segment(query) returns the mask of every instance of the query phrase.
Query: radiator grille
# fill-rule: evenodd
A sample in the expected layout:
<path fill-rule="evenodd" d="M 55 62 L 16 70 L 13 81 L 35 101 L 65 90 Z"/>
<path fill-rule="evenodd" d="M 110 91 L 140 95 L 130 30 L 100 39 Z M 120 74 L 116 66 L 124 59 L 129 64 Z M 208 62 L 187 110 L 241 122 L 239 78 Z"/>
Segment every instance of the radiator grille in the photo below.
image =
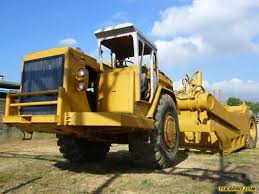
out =
<path fill-rule="evenodd" d="M 31 92 L 40 91 L 55 90 L 59 87 L 63 85 L 64 61 L 64 55 L 60 55 L 58 56 L 48 57 L 30 61 L 26 61 L 24 64 L 23 76 L 22 85 L 22 92 Z M 56 105 L 50 105 L 46 106 L 42 106 L 22 107 L 20 110 L 22 115 L 37 115 L 56 114 Z M 57 99 L 57 95 L 53 95 L 33 96 L 24 97 L 20 100 L 23 102 L 32 102 L 51 101 Z"/>

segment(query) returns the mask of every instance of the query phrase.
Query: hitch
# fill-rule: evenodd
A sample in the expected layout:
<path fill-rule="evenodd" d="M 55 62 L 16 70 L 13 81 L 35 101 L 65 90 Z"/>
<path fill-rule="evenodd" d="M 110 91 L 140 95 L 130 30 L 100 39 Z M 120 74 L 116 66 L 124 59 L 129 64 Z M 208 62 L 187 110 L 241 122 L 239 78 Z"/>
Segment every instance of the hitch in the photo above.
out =
<path fill-rule="evenodd" d="M 31 140 L 33 135 L 33 132 L 24 132 L 23 130 L 23 135 L 24 135 L 22 140 Z M 30 137 L 26 137 L 26 133 L 30 134 Z"/>

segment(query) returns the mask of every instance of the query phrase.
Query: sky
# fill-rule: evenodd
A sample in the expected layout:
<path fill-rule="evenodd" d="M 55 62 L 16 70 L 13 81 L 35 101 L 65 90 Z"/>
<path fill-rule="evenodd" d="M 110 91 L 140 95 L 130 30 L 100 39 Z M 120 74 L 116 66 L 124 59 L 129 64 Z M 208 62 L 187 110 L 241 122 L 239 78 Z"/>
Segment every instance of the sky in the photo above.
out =
<path fill-rule="evenodd" d="M 66 46 L 80 47 L 83 51 L 92 56 L 96 56 L 96 39 L 93 33 L 96 29 L 121 23 L 129 22 L 133 24 L 155 42 L 158 48 L 158 58 L 159 66 L 175 83 L 176 87 L 179 87 L 180 80 L 186 75 L 200 69 L 203 73 L 204 85 L 209 90 L 223 90 L 225 98 L 232 96 L 251 101 L 259 101 L 259 0 L 156 0 L 115 0 L 103 1 L 97 0 L 93 1 L 77 0 L 70 1 L 60 0 L 22 0 L 9 0 L 0 2 L 0 43 L 1 47 L 0 58 L 0 74 L 5 75 L 5 80 L 20 82 L 21 68 L 23 56 L 28 53 L 55 47 Z"/>

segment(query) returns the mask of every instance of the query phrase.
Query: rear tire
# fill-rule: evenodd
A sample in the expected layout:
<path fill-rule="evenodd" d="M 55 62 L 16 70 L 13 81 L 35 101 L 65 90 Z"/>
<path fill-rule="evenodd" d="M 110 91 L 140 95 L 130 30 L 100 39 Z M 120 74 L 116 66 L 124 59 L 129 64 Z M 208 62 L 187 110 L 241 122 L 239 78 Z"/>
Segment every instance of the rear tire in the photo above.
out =
<path fill-rule="evenodd" d="M 145 133 L 135 133 L 129 135 L 129 146 L 131 154 L 134 159 L 143 161 L 148 167 L 157 168 L 166 168 L 172 166 L 177 158 L 177 154 L 179 145 L 179 127 L 178 118 L 174 101 L 168 94 L 163 94 L 160 99 L 154 115 L 155 127 L 151 134 Z"/>
<path fill-rule="evenodd" d="M 83 138 L 78 138 L 74 136 L 57 134 L 57 138 L 58 138 L 57 144 L 60 148 L 59 149 L 63 156 L 65 158 L 71 162 L 73 163 L 90 162 L 96 162 L 104 160 L 110 148 L 110 145 L 108 144 L 101 143 L 91 142 Z"/>
<path fill-rule="evenodd" d="M 256 148 L 257 138 L 258 137 L 257 134 L 258 130 L 257 132 L 257 124 L 256 119 L 254 115 L 252 115 L 249 122 L 249 130 L 247 135 L 246 144 L 246 148 L 250 149 L 255 148 Z"/>

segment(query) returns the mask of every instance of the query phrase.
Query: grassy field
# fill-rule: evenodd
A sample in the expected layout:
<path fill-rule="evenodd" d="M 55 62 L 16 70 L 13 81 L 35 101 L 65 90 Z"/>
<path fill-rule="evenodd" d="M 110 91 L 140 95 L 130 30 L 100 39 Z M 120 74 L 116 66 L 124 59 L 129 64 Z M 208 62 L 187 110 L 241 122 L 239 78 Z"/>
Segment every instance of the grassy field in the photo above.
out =
<path fill-rule="evenodd" d="M 22 140 L 24 138 L 24 134 L 19 130 L 15 130 L 9 134 L 0 135 L 0 144 L 6 143 L 18 140 Z M 52 139 L 56 138 L 56 135 L 55 134 L 47 133 L 35 133 L 33 134 L 33 138 L 34 140 L 39 139 Z M 26 133 L 26 138 L 29 138 L 30 136 L 30 134 Z"/>
<path fill-rule="evenodd" d="M 122 145 L 113 145 L 111 151 L 105 161 L 99 164 L 85 164 L 80 166 L 72 165 L 63 159 L 56 145 L 56 141 L 55 136 L 42 134 L 34 136 L 33 140 L 29 141 L 19 140 L 20 136 L 0 142 L 0 193 L 189 193 L 217 193 L 218 186 L 228 185 L 235 186 L 247 185 L 255 186 L 259 191 L 259 149 L 248 150 L 244 150 L 231 154 L 230 156 L 222 157 L 218 154 L 212 154 L 214 155 L 180 152 L 178 164 L 175 167 L 162 170 L 151 170 L 147 169 L 143 166 L 136 165 L 131 159 L 126 146 Z"/>

